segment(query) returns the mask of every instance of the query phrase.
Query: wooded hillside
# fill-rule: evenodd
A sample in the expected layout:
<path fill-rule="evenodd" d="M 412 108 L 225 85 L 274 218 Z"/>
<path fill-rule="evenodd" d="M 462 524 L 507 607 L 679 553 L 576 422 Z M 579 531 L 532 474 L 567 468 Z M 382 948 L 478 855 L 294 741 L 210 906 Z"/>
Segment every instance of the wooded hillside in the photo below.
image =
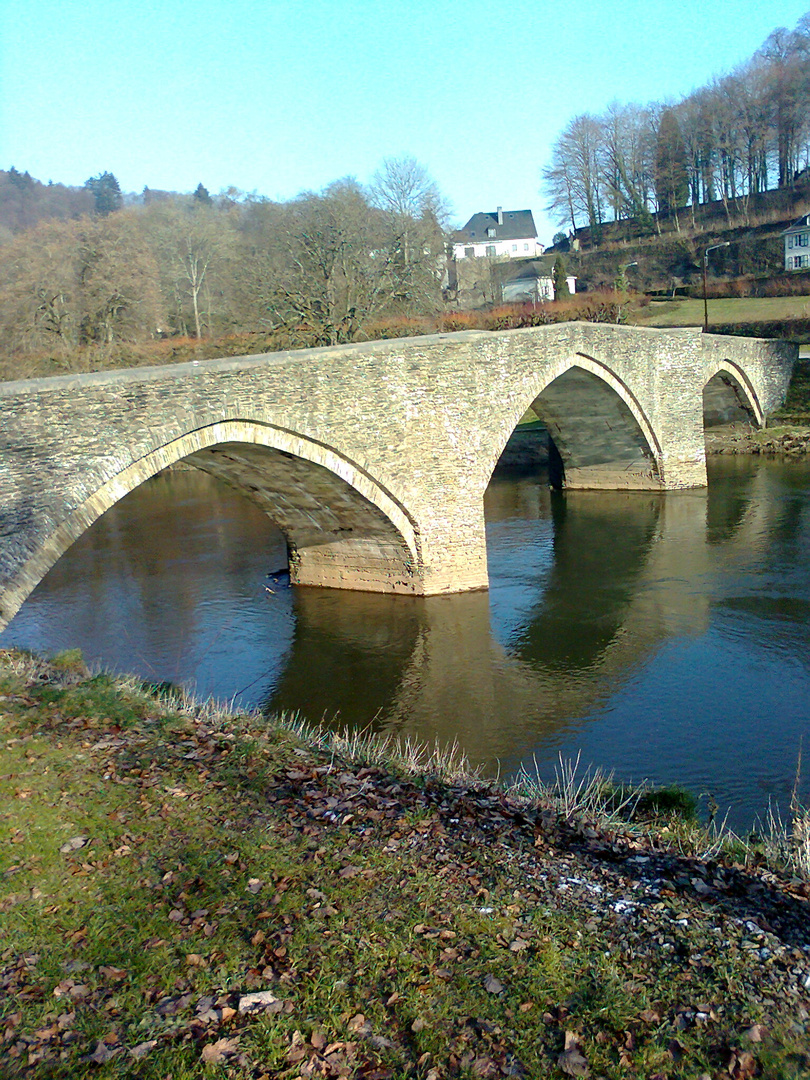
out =
<path fill-rule="evenodd" d="M 15 170 L 0 175 L 0 214 L 5 232 L 0 241 L 0 337 L 6 357 L 48 356 L 69 368 L 78 349 L 110 347 L 180 335 L 197 339 L 231 333 L 283 331 L 311 345 L 353 340 L 374 317 L 430 313 L 440 307 L 446 216 L 442 197 L 426 170 L 411 158 L 385 160 L 366 188 L 348 177 L 283 204 L 229 190 L 213 199 L 201 183 L 192 196 L 148 191 L 128 206 L 111 172 L 90 179 L 81 190 L 43 184 Z"/>
<path fill-rule="evenodd" d="M 582 113 L 572 118 L 556 140 L 551 161 L 542 174 L 550 210 L 567 230 L 589 229 L 584 242 L 599 245 L 610 222 L 625 222 L 626 228 L 611 233 L 630 237 L 672 229 L 716 227 L 721 216 L 727 224 L 771 221 L 784 200 L 761 198 L 766 193 L 809 184 L 810 170 L 810 11 L 792 29 L 775 29 L 755 55 L 729 74 L 715 78 L 678 102 L 662 101 L 642 105 L 613 102 L 602 114 Z"/>

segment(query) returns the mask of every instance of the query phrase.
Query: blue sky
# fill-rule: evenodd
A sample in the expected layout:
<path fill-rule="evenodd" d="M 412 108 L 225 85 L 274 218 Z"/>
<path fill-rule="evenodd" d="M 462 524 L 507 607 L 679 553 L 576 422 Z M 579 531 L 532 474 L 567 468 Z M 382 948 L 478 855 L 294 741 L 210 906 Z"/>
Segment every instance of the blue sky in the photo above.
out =
<path fill-rule="evenodd" d="M 148 187 L 190 191 L 201 181 L 213 194 L 228 185 L 282 200 L 350 174 L 365 183 L 384 157 L 412 155 L 428 167 L 452 205 L 459 224 L 478 210 L 532 208 L 546 243 L 556 226 L 544 216 L 539 177 L 557 135 L 573 114 L 601 110 L 614 98 L 622 102 L 675 99 L 748 58 L 775 26 L 793 27 L 810 0 L 614 0 L 610 3 L 581 0 L 517 0 L 499 5 L 478 0 L 310 0 L 201 0 L 158 3 L 153 0 L 0 0 L 0 168 L 17 167 L 40 179 L 79 184 L 103 170 L 113 171 L 126 192 Z"/>

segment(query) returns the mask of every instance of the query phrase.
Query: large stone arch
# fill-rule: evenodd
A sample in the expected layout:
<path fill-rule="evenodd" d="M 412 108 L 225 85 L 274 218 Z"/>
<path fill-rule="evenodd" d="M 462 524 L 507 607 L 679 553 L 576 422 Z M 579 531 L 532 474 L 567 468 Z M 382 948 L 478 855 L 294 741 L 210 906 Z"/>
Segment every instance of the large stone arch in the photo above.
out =
<path fill-rule="evenodd" d="M 400 502 L 361 467 L 330 448 L 299 435 L 266 424 L 247 420 L 228 420 L 192 430 L 150 451 L 102 482 L 60 520 L 48 535 L 36 542 L 33 551 L 9 583 L 3 597 L 0 625 L 5 625 L 57 560 L 103 513 L 131 491 L 167 467 L 183 460 L 228 482 L 260 506 L 283 532 L 289 549 L 291 579 L 298 584 L 411 594 L 422 592 L 419 570 L 421 560 L 418 527 Z"/>
<path fill-rule="evenodd" d="M 651 422 L 635 394 L 615 372 L 594 358 L 582 352 L 545 366 L 541 380 L 520 401 L 510 419 L 512 426 L 499 448 L 493 467 L 516 423 L 527 411 L 533 411 L 547 428 L 560 457 L 566 487 L 590 489 L 658 489 L 662 487 L 660 443 Z"/>
<path fill-rule="evenodd" d="M 750 379 L 740 366 L 728 359 L 723 359 L 718 362 L 715 372 L 706 380 L 703 389 L 703 406 L 704 426 L 708 427 L 737 422 L 753 422 L 759 427 L 763 427 L 765 420 L 765 414 L 756 391 Z"/>

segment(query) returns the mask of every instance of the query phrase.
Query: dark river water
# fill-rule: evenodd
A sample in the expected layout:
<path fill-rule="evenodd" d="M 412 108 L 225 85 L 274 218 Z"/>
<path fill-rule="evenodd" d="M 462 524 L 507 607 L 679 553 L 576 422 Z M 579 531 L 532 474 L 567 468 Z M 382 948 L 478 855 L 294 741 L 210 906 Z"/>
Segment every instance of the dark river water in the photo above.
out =
<path fill-rule="evenodd" d="M 787 808 L 803 737 L 810 728 L 810 463 L 718 457 L 710 462 L 710 490 L 677 494 L 550 492 L 543 479 L 494 479 L 486 496 L 491 591 L 424 600 L 290 587 L 283 572 L 286 554 L 281 536 L 254 506 L 202 473 L 182 472 L 156 478 L 133 492 L 98 521 L 59 561 L 0 638 L 0 646 L 18 645 L 49 653 L 78 646 L 90 662 L 192 687 L 197 693 L 275 711 L 298 712 L 310 721 L 406 734 L 423 741 L 458 742 L 474 763 L 508 778 L 522 765 L 551 780 L 559 754 L 614 772 L 617 779 L 683 784 L 699 795 L 711 792 L 735 828 L 745 829 L 775 801 Z M 810 783 L 804 775 L 799 790 L 808 801 Z M 810 775 L 810 737 L 803 740 Z"/>

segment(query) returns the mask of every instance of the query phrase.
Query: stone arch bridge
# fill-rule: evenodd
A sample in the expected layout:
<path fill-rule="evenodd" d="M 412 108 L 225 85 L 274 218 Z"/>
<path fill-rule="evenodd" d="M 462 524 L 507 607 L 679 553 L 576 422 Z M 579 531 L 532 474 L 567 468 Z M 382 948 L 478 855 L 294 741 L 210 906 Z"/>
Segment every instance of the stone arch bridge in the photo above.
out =
<path fill-rule="evenodd" d="M 482 498 L 495 465 L 517 423 L 530 408 L 545 422 L 560 454 L 566 487 L 672 489 L 705 486 L 704 421 L 749 415 L 758 425 L 784 398 L 797 349 L 783 343 L 677 331 L 572 323 L 514 331 L 460 333 L 0 384 L 0 629 L 70 544 L 116 501 L 160 470 L 182 459 L 236 486 L 265 510 L 287 537 L 293 583 L 421 595 L 486 588 L 487 568 Z"/>

